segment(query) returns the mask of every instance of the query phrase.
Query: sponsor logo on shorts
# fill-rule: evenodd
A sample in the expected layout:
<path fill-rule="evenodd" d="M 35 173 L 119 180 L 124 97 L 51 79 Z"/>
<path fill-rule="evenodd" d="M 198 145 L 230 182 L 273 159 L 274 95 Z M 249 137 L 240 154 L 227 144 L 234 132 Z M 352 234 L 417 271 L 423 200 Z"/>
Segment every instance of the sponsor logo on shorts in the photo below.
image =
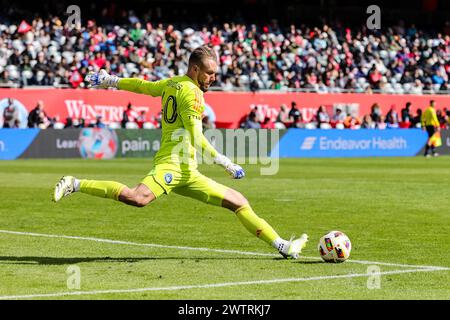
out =
<path fill-rule="evenodd" d="M 166 173 L 164 177 L 164 179 L 166 183 L 166 184 L 170 184 L 172 182 L 173 178 L 171 173 Z"/>

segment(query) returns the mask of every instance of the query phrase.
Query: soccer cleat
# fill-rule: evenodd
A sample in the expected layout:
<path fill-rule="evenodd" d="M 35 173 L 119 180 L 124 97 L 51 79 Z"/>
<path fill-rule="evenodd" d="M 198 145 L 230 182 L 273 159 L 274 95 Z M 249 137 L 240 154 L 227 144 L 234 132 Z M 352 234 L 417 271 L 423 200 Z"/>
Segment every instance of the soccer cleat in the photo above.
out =
<path fill-rule="evenodd" d="M 74 181 L 75 183 L 75 178 L 71 176 L 63 176 L 56 185 L 54 191 L 52 201 L 57 202 L 62 198 L 69 195 L 74 192 L 75 192 Z"/>
<path fill-rule="evenodd" d="M 299 258 L 299 255 L 304 247 L 305 247 L 307 242 L 308 242 L 308 235 L 306 234 L 302 234 L 300 238 L 293 240 L 293 236 L 290 240 L 289 243 L 287 250 L 279 251 L 282 256 L 286 258 L 290 258 L 297 259 Z"/>

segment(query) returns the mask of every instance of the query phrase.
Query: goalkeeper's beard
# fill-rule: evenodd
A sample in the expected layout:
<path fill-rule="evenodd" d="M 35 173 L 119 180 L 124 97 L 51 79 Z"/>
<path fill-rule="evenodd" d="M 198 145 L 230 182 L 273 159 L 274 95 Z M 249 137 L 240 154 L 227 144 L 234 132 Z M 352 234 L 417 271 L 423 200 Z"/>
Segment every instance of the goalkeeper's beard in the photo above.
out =
<path fill-rule="evenodd" d="M 206 88 L 205 83 L 206 82 L 199 80 L 198 79 L 198 83 L 200 88 L 204 93 L 208 91 L 209 87 L 211 84 L 210 82 L 207 86 Z"/>

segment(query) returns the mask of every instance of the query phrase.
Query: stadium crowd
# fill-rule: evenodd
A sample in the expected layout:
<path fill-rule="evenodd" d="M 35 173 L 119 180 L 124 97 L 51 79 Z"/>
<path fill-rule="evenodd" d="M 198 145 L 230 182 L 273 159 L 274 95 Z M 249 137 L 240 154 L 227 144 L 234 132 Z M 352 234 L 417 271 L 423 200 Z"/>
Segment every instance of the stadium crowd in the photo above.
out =
<path fill-rule="evenodd" d="M 83 78 L 89 70 L 105 69 L 122 77 L 141 77 L 148 80 L 157 80 L 186 72 L 188 52 L 199 45 L 208 44 L 214 47 L 220 60 L 220 72 L 215 87 L 222 90 L 307 89 L 319 92 L 361 92 L 404 93 L 441 92 L 449 89 L 450 61 L 450 23 L 446 23 L 441 32 L 429 33 L 401 22 L 396 26 L 375 31 L 368 30 L 363 27 L 350 29 L 339 23 L 314 27 L 292 25 L 286 29 L 279 26 L 276 20 L 260 26 L 235 23 L 195 28 L 183 28 L 168 24 L 153 24 L 129 11 L 126 23 L 121 25 L 97 24 L 95 20 L 88 20 L 84 26 L 69 27 L 58 17 L 43 19 L 38 17 L 28 22 L 24 20 L 19 24 L 0 22 L 0 86 L 24 86 L 28 85 L 84 87 Z"/>
<path fill-rule="evenodd" d="M 146 111 L 138 112 L 131 103 L 128 103 L 122 114 L 120 123 L 105 123 L 100 115 L 97 115 L 95 120 L 87 121 L 83 118 L 78 118 L 68 117 L 62 120 L 59 115 L 49 115 L 45 109 L 45 105 L 43 101 L 39 100 L 34 108 L 28 113 L 26 125 L 22 125 L 18 108 L 15 104 L 13 99 L 7 98 L 7 104 L 0 115 L 0 128 L 23 128 L 23 127 L 44 129 L 53 128 L 59 129 L 92 127 L 99 128 L 106 128 L 117 129 L 121 128 L 134 129 L 153 129 L 161 127 L 161 112 L 156 116 L 147 117 Z"/>
<path fill-rule="evenodd" d="M 327 108 L 323 105 L 318 108 L 316 113 L 309 120 L 305 119 L 302 110 L 298 108 L 296 102 L 292 102 L 290 108 L 283 104 L 275 117 L 269 117 L 260 106 L 256 106 L 243 120 L 240 125 L 241 128 L 282 129 L 288 128 L 323 129 L 376 129 L 419 128 L 423 127 L 422 111 L 419 107 L 414 114 L 411 108 L 411 104 L 409 101 L 399 112 L 396 106 L 392 105 L 386 114 L 383 114 L 378 103 L 374 103 L 371 107 L 371 113 L 365 115 L 361 118 L 357 115 L 351 112 L 347 113 L 341 108 Z M 445 107 L 442 109 L 436 109 L 436 113 L 441 129 L 448 129 L 450 126 L 450 111 Z"/>

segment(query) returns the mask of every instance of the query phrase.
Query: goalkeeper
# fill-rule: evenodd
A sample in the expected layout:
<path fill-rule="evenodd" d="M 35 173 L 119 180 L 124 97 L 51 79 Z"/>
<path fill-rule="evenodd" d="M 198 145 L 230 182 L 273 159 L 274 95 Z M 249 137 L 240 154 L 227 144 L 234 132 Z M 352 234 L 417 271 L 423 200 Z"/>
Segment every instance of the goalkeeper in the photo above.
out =
<path fill-rule="evenodd" d="M 92 88 L 113 88 L 162 98 L 162 130 L 161 147 L 155 156 L 153 168 L 136 187 L 130 188 L 118 182 L 78 179 L 71 176 L 63 176 L 55 186 L 53 198 L 55 202 L 75 192 L 79 192 L 99 197 L 111 199 L 139 207 L 144 207 L 162 195 L 173 192 L 180 195 L 190 197 L 212 205 L 221 206 L 233 211 L 247 230 L 278 250 L 284 257 L 297 259 L 307 241 L 307 235 L 303 234 L 299 239 L 283 240 L 267 222 L 256 215 L 246 199 L 242 194 L 203 175 L 197 169 L 196 150 L 213 159 L 216 164 L 220 165 L 235 179 L 242 179 L 245 175 L 244 170 L 225 156 L 216 152 L 202 133 L 202 117 L 204 106 L 203 95 L 214 81 L 218 67 L 216 53 L 208 46 L 201 46 L 193 51 L 190 56 L 187 74 L 153 82 L 129 78 L 121 78 L 107 74 L 105 70 L 87 75 L 86 80 Z"/>

